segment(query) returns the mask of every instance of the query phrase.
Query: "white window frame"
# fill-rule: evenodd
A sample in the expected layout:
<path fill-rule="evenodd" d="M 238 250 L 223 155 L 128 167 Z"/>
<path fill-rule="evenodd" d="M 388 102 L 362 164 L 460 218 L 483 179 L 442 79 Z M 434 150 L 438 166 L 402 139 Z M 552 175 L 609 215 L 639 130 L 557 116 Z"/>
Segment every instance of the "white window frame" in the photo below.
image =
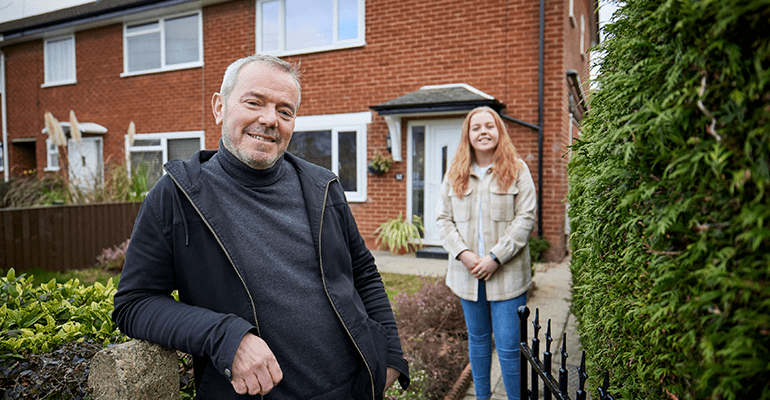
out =
<path fill-rule="evenodd" d="M 585 43 L 585 33 L 586 29 L 585 16 L 584 14 L 581 14 L 580 19 L 581 17 L 580 32 L 580 53 L 582 57 L 583 55 L 584 57 L 586 48 Z"/>
<path fill-rule="evenodd" d="M 160 144 L 149 146 L 130 146 L 128 134 L 124 135 L 124 139 L 126 160 L 126 164 L 130 174 L 132 169 L 130 156 L 131 152 L 155 152 L 160 151 L 162 154 L 162 164 L 168 163 L 168 139 L 189 139 L 198 138 L 200 141 L 200 150 L 204 149 L 205 143 L 205 131 L 184 131 L 182 132 L 154 133 L 144 134 L 134 134 L 134 140 L 160 140 Z M 165 169 L 161 168 L 162 175 L 166 174 Z"/>
<path fill-rule="evenodd" d="M 163 17 L 132 21 L 123 24 L 123 56 L 124 72 L 119 75 L 122 77 L 140 75 L 184 69 L 203 67 L 203 43 L 202 14 L 200 10 L 191 12 L 187 12 L 169 15 Z M 198 61 L 170 65 L 166 65 L 165 32 L 165 21 L 171 19 L 190 16 L 197 15 L 198 19 Z M 160 31 L 160 51 L 161 67 L 159 68 L 129 72 L 128 38 L 132 36 L 137 36 L 148 33 L 147 31 L 133 34 L 128 34 L 127 29 L 133 26 L 152 23 L 157 21 L 158 25 L 157 31 Z"/>
<path fill-rule="evenodd" d="M 291 55 L 312 53 L 356 47 L 361 47 L 365 45 L 365 0 L 357 0 L 358 22 L 358 34 L 356 39 L 338 40 L 338 32 L 339 22 L 338 20 L 339 0 L 333 0 L 333 35 L 332 44 L 328 45 L 305 48 L 293 50 L 286 50 L 285 36 L 286 0 L 256 0 L 256 39 L 257 53 L 279 56 L 287 56 Z M 262 49 L 262 4 L 268 2 L 279 1 L 279 28 L 280 32 L 278 36 L 279 43 L 278 50 L 266 50 Z"/>
<path fill-rule="evenodd" d="M 69 35 L 53 37 L 44 40 L 44 82 L 40 87 L 46 87 L 66 85 L 77 83 L 76 58 L 76 43 L 74 34 L 69 34 Z M 73 76 L 57 81 L 49 81 L 48 79 L 50 67 L 49 62 L 50 57 L 48 53 L 48 46 L 49 42 L 63 41 L 64 40 L 72 40 L 72 50 L 70 66 L 71 66 L 73 72 Z"/>
<path fill-rule="evenodd" d="M 58 160 L 59 154 L 59 150 L 58 146 L 53 146 L 54 150 L 51 149 L 52 145 L 53 145 L 53 141 L 49 138 L 50 139 L 46 139 L 46 166 L 43 171 L 59 171 L 61 165 L 53 166 L 51 162 L 53 157 Z"/>
<path fill-rule="evenodd" d="M 338 132 L 356 132 L 356 183 L 357 191 L 345 191 L 347 201 L 352 202 L 365 202 L 367 197 L 367 163 L 366 159 L 367 145 L 367 126 L 372 120 L 372 112 L 322 115 L 296 117 L 294 132 L 311 131 L 331 131 L 332 167 L 332 172 L 338 174 L 339 151 L 338 144 Z"/>

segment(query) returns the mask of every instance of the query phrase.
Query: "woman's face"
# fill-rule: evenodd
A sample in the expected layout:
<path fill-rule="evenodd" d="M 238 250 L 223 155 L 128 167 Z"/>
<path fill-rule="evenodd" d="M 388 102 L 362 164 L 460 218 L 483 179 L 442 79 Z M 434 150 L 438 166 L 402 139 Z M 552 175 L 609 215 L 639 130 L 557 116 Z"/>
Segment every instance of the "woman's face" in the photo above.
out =
<path fill-rule="evenodd" d="M 499 141 L 499 134 L 497 125 L 491 113 L 487 111 L 483 111 L 473 115 L 470 120 L 469 133 L 469 137 L 470 143 L 474 150 L 477 157 L 482 156 L 489 156 L 493 155 Z"/>

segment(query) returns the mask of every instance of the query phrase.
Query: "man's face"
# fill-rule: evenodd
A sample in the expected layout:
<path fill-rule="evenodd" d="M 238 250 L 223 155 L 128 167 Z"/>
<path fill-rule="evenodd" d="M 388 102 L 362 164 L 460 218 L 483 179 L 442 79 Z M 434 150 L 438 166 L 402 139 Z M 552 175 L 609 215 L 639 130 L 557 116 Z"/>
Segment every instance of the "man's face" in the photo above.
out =
<path fill-rule="evenodd" d="M 240 160 L 254 169 L 267 169 L 274 165 L 288 147 L 294 129 L 298 97 L 298 88 L 293 78 L 287 73 L 260 63 L 251 63 L 242 68 L 237 79 L 237 83 L 227 100 L 217 92 L 211 101 L 216 123 L 222 125 L 222 134 L 224 146 Z"/>

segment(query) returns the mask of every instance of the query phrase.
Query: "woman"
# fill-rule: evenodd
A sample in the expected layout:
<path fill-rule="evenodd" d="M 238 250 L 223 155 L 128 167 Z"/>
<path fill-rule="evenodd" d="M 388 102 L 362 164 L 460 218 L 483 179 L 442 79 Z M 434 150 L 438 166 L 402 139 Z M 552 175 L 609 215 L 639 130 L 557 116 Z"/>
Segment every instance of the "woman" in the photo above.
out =
<path fill-rule="evenodd" d="M 518 307 L 526 304 L 526 294 L 531 282 L 531 272 L 528 239 L 534 226 L 536 202 L 535 189 L 527 164 L 520 159 L 501 119 L 495 111 L 487 107 L 481 107 L 470 111 L 463 124 L 461 140 L 449 171 L 443 182 L 437 220 L 444 247 L 451 256 L 445 282 L 461 300 L 469 337 L 469 352 L 476 395 L 479 400 L 491 398 L 490 377 L 492 342 L 491 337 L 493 332 L 508 399 L 519 399 L 520 389 L 519 330 Z"/>

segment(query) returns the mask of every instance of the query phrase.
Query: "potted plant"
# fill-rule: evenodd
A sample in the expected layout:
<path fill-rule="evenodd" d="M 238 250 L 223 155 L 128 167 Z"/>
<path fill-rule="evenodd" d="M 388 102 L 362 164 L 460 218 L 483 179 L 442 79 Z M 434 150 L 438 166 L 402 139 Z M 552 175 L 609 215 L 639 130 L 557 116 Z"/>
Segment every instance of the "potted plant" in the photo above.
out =
<path fill-rule="evenodd" d="M 397 218 L 389 220 L 378 227 L 373 234 L 377 236 L 376 243 L 379 248 L 386 248 L 390 251 L 396 254 L 403 254 L 417 250 L 422 248 L 421 233 L 423 230 L 423 225 L 420 217 L 416 216 L 412 217 L 413 222 L 409 222 L 403 218 L 401 213 Z"/>
<path fill-rule="evenodd" d="M 381 153 L 377 152 L 372 160 L 369 162 L 368 167 L 369 172 L 375 175 L 380 175 L 388 172 L 392 166 L 393 160 L 389 157 L 384 157 Z"/>

